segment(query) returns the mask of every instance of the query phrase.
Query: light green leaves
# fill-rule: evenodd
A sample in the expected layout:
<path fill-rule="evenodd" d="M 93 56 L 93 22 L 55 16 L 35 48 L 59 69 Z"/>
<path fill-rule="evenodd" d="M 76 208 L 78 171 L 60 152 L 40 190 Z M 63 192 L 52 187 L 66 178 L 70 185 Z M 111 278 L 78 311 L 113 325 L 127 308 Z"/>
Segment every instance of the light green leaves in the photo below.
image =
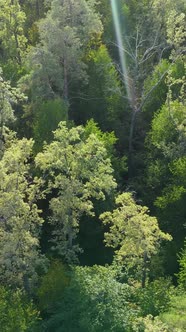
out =
<path fill-rule="evenodd" d="M 71 263 L 77 260 L 77 253 L 81 251 L 76 241 L 77 234 L 79 230 L 79 224 L 80 218 L 83 214 L 90 215 L 94 214 L 94 208 L 92 199 L 105 199 L 105 194 L 109 194 L 116 186 L 115 180 L 113 179 L 111 163 L 107 155 L 107 151 L 101 141 L 93 134 L 85 135 L 85 129 L 81 126 L 68 129 L 65 122 L 60 122 L 59 127 L 54 133 L 55 140 L 49 145 L 45 145 L 43 153 L 39 153 L 36 158 L 36 164 L 47 178 L 47 185 L 46 192 L 51 192 L 56 189 L 57 195 L 50 200 L 50 208 L 52 212 L 51 222 L 53 226 L 53 237 L 54 247 L 61 256 L 67 261 Z"/>
<path fill-rule="evenodd" d="M 110 226 L 109 232 L 105 232 L 105 239 L 106 245 L 115 249 L 116 259 L 127 265 L 129 267 L 139 266 L 143 264 L 145 254 L 149 260 L 152 255 L 157 253 L 161 240 L 171 240 L 171 236 L 162 232 L 159 228 L 157 218 L 149 216 L 147 207 L 136 204 L 130 193 L 123 193 L 116 198 L 117 208 L 112 211 L 114 212 L 104 212 L 100 217 L 104 224 Z"/>
<path fill-rule="evenodd" d="M 19 140 L 15 139 L 6 150 L 0 162 L 0 243 L 0 279 L 2 283 L 6 282 L 21 287 L 29 288 L 30 281 L 34 282 L 37 278 L 36 267 L 41 263 L 43 259 L 39 252 L 39 230 L 43 220 L 40 216 L 40 212 L 36 204 L 36 200 L 40 196 L 39 189 L 42 181 L 36 178 L 34 180 L 29 173 L 30 167 L 28 163 L 32 151 L 33 141 L 25 139 Z"/>

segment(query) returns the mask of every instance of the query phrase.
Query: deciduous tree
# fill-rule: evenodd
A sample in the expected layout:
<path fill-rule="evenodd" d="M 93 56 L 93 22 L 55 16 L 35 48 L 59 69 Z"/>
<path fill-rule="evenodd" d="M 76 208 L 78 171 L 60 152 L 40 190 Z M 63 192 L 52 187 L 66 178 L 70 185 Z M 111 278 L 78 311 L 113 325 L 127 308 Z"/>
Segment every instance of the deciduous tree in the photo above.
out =
<path fill-rule="evenodd" d="M 115 182 L 112 175 L 113 171 L 104 145 L 93 133 L 86 138 L 84 128 L 80 126 L 69 129 L 66 126 L 65 122 L 61 122 L 58 129 L 54 133 L 54 140 L 51 144 L 44 147 L 44 151 L 36 156 L 36 164 L 42 171 L 45 177 L 48 176 L 47 187 L 48 192 L 56 191 L 57 195 L 50 200 L 50 208 L 52 212 L 51 221 L 53 228 L 52 234 L 54 247 L 61 256 L 69 263 L 77 262 L 77 255 L 81 250 L 76 240 L 79 229 L 79 225 L 80 217 L 84 214 L 93 215 L 93 203 L 92 199 L 105 199 L 105 195 L 110 193 L 116 186 Z"/>
<path fill-rule="evenodd" d="M 33 141 L 25 139 L 20 140 L 14 139 L 13 142 L 9 142 L 9 147 L 6 149 L 0 162 L 0 171 L 1 175 L 0 180 L 0 273 L 0 280 L 2 284 L 23 287 L 30 292 L 30 286 L 33 285 L 37 278 L 36 268 L 45 261 L 39 251 L 39 232 L 43 220 L 40 216 L 40 212 L 36 204 L 36 201 L 40 194 L 39 189 L 41 181 L 38 178 L 32 179 L 29 171 L 30 166 L 28 163 L 32 151 Z"/>
<path fill-rule="evenodd" d="M 18 0 L 1 0 L 0 3 L 0 49 L 1 51 L 0 62 L 3 66 L 6 73 L 6 78 L 15 80 L 19 78 L 22 62 L 25 55 L 27 44 L 26 46 L 27 40 L 24 34 L 24 25 L 26 17 L 24 12 L 21 8 Z"/>
<path fill-rule="evenodd" d="M 123 193 L 116 198 L 116 203 L 118 207 L 111 212 L 104 212 L 100 217 L 104 224 L 110 226 L 109 231 L 105 233 L 105 241 L 106 245 L 115 249 L 116 259 L 118 261 L 130 268 L 135 267 L 139 269 L 141 275 L 142 287 L 145 286 L 146 275 L 148 263 L 152 256 L 157 253 L 161 240 L 171 240 L 171 236 L 162 232 L 159 228 L 157 218 L 149 216 L 149 211 L 147 207 L 136 204 L 130 193 Z"/>

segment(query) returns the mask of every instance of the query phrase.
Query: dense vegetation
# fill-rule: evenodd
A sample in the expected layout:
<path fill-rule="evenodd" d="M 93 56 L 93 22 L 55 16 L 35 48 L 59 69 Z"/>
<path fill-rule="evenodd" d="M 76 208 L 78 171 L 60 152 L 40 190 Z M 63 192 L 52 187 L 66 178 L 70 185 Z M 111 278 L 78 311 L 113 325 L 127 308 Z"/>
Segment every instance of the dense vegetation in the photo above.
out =
<path fill-rule="evenodd" d="M 182 332 L 186 330 L 186 244 L 185 240 L 186 212 L 186 168 L 185 45 L 186 37 L 185 0 L 117 0 L 0 0 L 0 328 L 2 332 L 45 331 L 64 332 Z"/>

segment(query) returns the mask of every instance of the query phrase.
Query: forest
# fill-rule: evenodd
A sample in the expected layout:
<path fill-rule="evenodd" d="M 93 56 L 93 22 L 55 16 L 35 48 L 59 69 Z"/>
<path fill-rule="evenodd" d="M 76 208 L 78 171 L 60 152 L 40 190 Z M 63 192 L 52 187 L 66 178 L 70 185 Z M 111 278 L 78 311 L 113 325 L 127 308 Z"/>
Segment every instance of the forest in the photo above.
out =
<path fill-rule="evenodd" d="M 186 4 L 183 0 L 0 0 L 0 332 L 186 332 L 186 88 Z"/>

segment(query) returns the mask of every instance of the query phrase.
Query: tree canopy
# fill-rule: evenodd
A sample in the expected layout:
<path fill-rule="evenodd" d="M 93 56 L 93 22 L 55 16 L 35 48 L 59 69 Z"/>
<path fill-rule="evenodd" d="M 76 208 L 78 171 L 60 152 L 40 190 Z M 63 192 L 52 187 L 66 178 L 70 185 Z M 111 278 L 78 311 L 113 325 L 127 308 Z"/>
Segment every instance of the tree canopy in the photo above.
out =
<path fill-rule="evenodd" d="M 185 286 L 186 144 L 185 69 L 186 9 L 184 0 L 129 0 L 0 0 L 0 327 L 7 332 L 73 331 L 182 332 L 186 329 L 185 298 L 184 294 Z"/>

